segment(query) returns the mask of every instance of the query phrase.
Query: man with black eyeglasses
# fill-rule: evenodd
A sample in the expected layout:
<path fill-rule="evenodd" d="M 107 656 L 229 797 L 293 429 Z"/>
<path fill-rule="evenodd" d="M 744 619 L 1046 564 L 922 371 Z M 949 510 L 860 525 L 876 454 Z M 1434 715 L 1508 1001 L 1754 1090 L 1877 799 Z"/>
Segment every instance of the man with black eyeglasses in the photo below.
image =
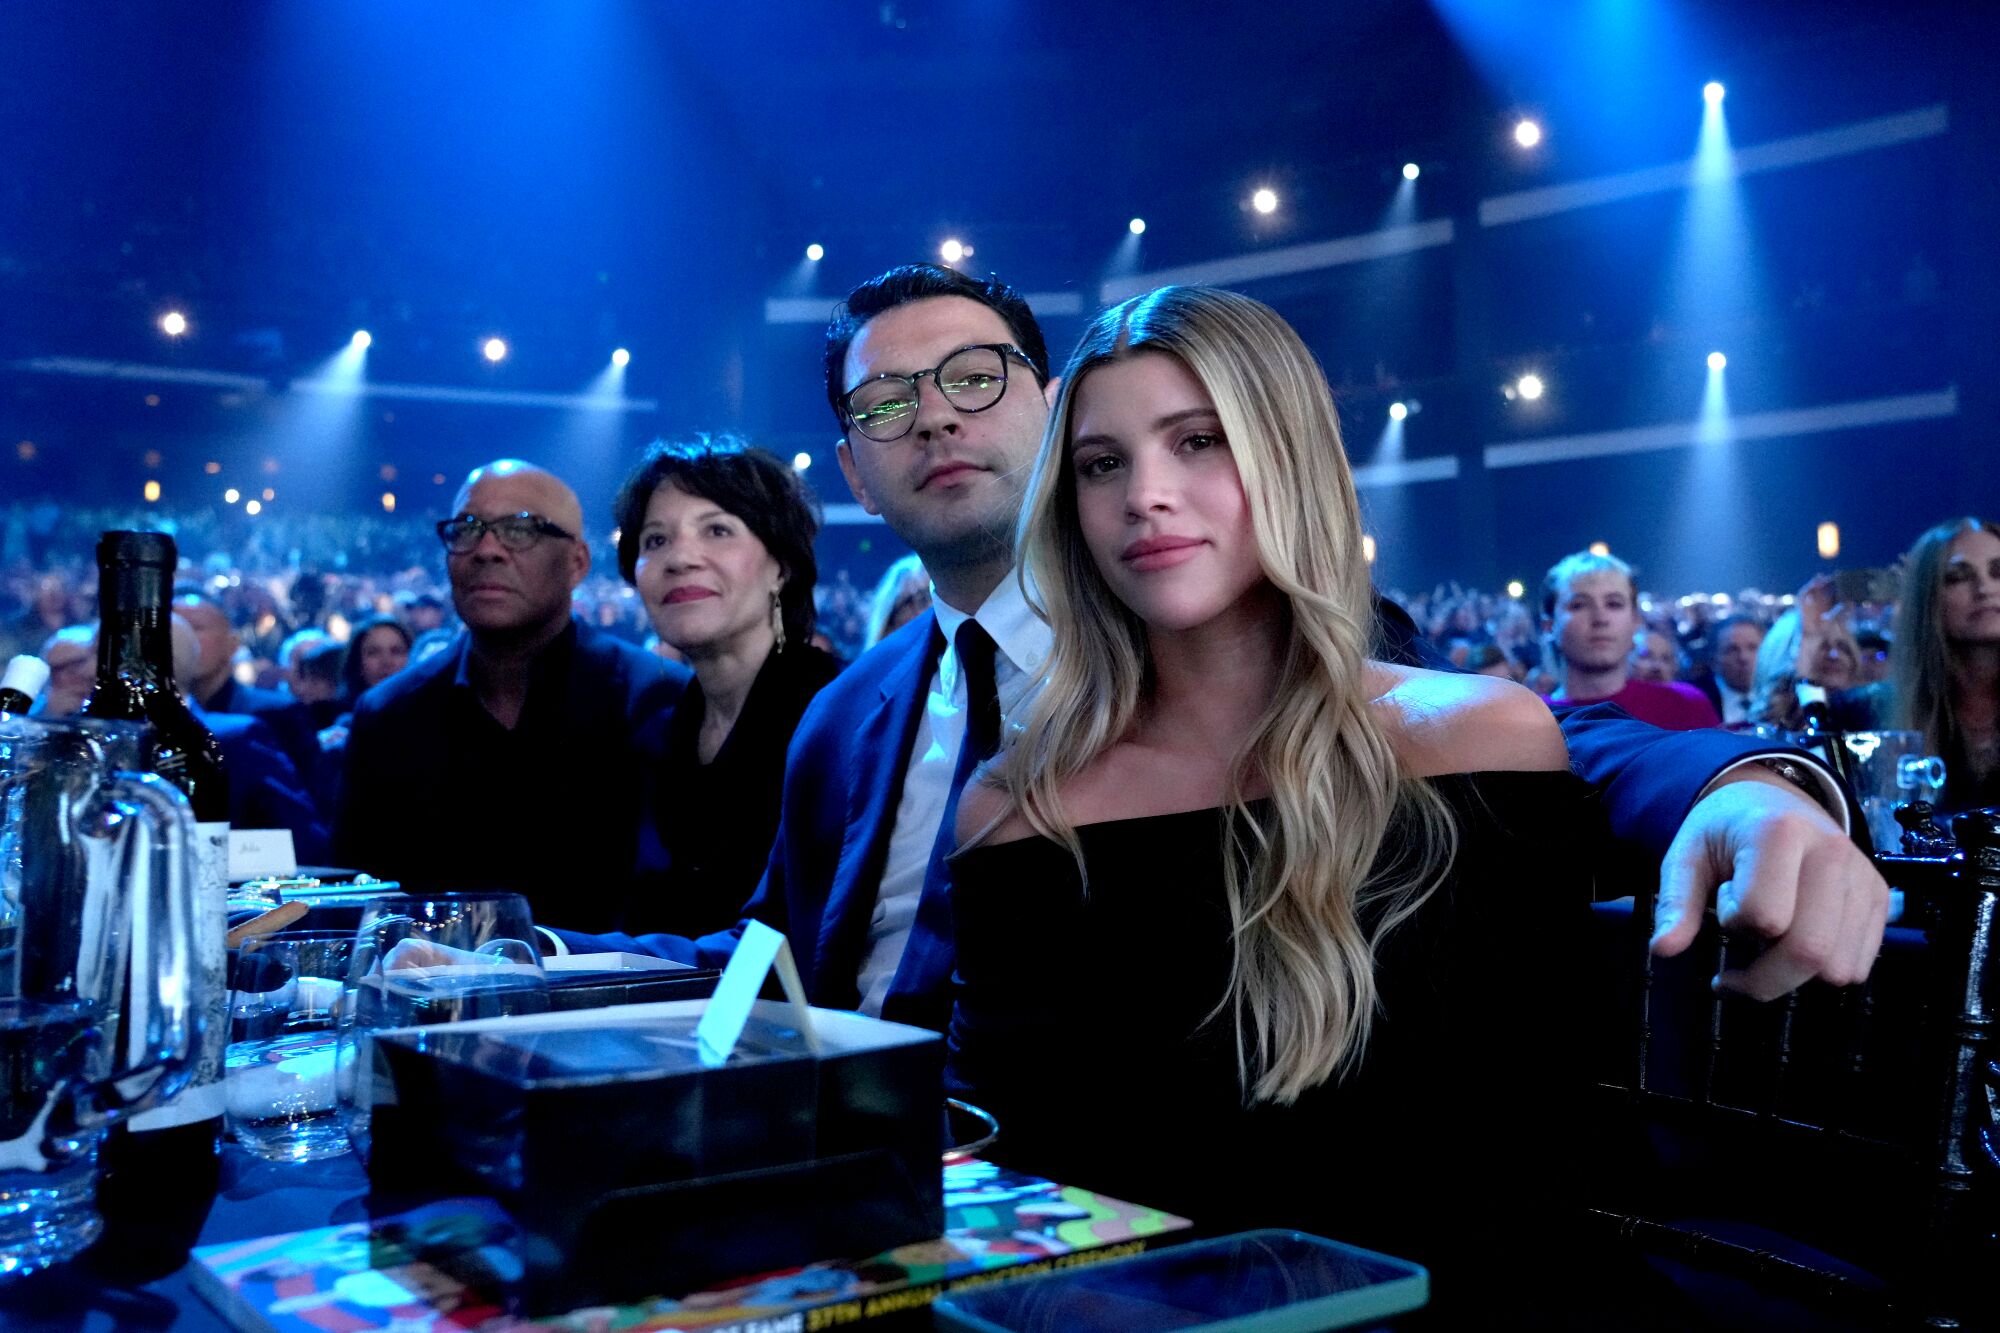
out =
<path fill-rule="evenodd" d="M 426 890 L 506 889 L 526 894 L 536 915 L 603 928 L 614 925 L 631 866 L 638 783 L 629 738 L 642 722 L 673 703 L 689 679 L 686 670 L 603 635 L 571 615 L 571 595 L 591 568 L 580 501 L 562 480 L 531 464 L 504 459 L 472 471 L 439 531 L 461 632 L 452 646 L 369 690 L 355 705 L 334 853 L 339 863 Z"/>

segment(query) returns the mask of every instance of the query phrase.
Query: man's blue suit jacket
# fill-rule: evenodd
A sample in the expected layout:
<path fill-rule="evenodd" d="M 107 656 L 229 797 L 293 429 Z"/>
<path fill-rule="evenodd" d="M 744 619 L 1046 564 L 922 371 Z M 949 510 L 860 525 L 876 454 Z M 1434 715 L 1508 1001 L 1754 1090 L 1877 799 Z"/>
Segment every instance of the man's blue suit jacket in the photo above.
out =
<path fill-rule="evenodd" d="M 942 640 L 928 612 L 889 636 L 823 689 L 800 721 L 788 756 L 781 821 L 765 878 L 742 913 L 785 932 L 812 1004 L 852 1009 L 859 1001 L 858 978 L 913 736 Z M 1653 874 L 1698 794 L 1721 770 L 1758 753 L 1796 753 L 1721 731 L 1669 732 L 1635 720 L 1612 704 L 1557 709 L 1575 771 L 1597 789 L 1618 846 L 1606 849 L 1600 882 L 1623 888 Z M 949 1021 L 953 941 L 927 928 L 921 911 L 883 1009 L 885 1017 L 942 1030 Z M 744 927 L 695 939 L 666 935 L 591 935 L 555 930 L 572 950 L 646 953 L 713 968 L 725 963 Z M 1411 663 L 1430 661 L 1421 640 L 1399 639 L 1391 621 L 1384 655 Z"/>

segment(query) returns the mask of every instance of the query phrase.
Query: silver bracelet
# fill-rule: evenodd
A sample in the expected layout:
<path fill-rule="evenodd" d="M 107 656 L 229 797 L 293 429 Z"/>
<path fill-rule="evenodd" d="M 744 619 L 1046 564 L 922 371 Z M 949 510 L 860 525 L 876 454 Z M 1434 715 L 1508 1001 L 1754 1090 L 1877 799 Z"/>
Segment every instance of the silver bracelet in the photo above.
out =
<path fill-rule="evenodd" d="M 1844 816 L 1845 810 L 1832 809 L 1828 806 L 1826 786 L 1815 774 L 1802 765 L 1790 759 L 1778 756 L 1758 757 L 1754 762 L 1809 796 L 1813 801 L 1838 819 Z"/>

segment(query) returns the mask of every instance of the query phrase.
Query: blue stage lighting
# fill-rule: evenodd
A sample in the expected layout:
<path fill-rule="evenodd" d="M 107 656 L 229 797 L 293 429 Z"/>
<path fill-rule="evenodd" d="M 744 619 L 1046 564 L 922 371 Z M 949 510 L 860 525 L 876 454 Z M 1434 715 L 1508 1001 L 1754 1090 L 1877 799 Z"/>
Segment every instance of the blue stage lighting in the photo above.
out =
<path fill-rule="evenodd" d="M 1251 205 L 1258 213 L 1268 215 L 1276 211 L 1279 204 L 1279 198 L 1275 191 L 1269 188 L 1259 188 L 1252 194 Z"/>
<path fill-rule="evenodd" d="M 356 330 L 351 337 L 350 342 L 351 346 L 360 350 L 365 350 L 372 345 L 372 336 L 367 330 Z"/>
<path fill-rule="evenodd" d="M 1724 99 L 1726 92 L 1724 85 L 1717 81 L 1710 81 L 1703 87 L 1703 97 L 1710 106 L 1719 106 Z"/>
<path fill-rule="evenodd" d="M 627 366 L 631 358 L 629 350 L 621 347 L 614 350 L 611 357 L 612 365 L 621 369 Z"/>
<path fill-rule="evenodd" d="M 1130 234 L 1135 236 L 1143 234 L 1146 229 L 1146 223 L 1143 218 L 1134 217 L 1128 223 L 1128 230 Z"/>
<path fill-rule="evenodd" d="M 1726 367 L 1727 361 L 1726 355 L 1718 350 L 1708 354 L 1706 361 L 1708 369 L 1712 372 L 1720 372 Z"/>
<path fill-rule="evenodd" d="M 959 240 L 952 238 L 943 242 L 940 248 L 940 254 L 945 264 L 954 264 L 960 261 L 968 252 L 967 248 Z"/>
<path fill-rule="evenodd" d="M 1388 414 L 1391 420 L 1399 422 L 1405 420 L 1408 414 L 1408 407 L 1404 402 L 1398 401 L 1389 405 Z"/>
<path fill-rule="evenodd" d="M 159 326 L 164 333 L 171 337 L 179 337 L 187 331 L 189 325 L 186 317 L 181 311 L 173 310 L 160 317 Z"/>
<path fill-rule="evenodd" d="M 482 347 L 482 353 L 486 360 L 492 363 L 497 363 L 504 359 L 508 354 L 509 349 L 507 343 L 502 339 L 495 336 L 486 340 Z"/>
<path fill-rule="evenodd" d="M 1514 141 L 1522 148 L 1532 148 L 1538 145 L 1543 137 L 1543 131 L 1539 124 L 1533 120 L 1524 118 L 1517 123 L 1513 132 Z"/>
<path fill-rule="evenodd" d="M 825 252 L 824 247 L 817 243 L 807 245 L 805 253 L 808 260 L 812 262 L 818 262 L 823 259 Z"/>
<path fill-rule="evenodd" d="M 1420 172 L 1420 166 L 1414 162 L 1407 162 L 1400 171 L 1404 180 L 1411 181 L 1418 179 Z"/>

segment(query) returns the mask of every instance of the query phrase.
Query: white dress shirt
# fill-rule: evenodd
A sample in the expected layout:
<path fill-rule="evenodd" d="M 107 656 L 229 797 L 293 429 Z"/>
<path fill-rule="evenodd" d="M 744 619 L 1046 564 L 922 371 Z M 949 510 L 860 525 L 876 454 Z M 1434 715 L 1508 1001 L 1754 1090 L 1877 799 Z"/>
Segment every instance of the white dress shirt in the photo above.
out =
<path fill-rule="evenodd" d="M 859 972 L 860 1011 L 878 1017 L 911 933 L 965 735 L 966 683 L 954 645 L 957 629 L 974 618 L 996 643 L 995 676 L 1004 727 L 1015 719 L 1052 645 L 1052 631 L 1028 606 L 1013 571 L 970 616 L 933 595 L 932 608 L 947 644 L 927 687 L 923 714 L 917 725 L 870 926 L 869 946 Z"/>

